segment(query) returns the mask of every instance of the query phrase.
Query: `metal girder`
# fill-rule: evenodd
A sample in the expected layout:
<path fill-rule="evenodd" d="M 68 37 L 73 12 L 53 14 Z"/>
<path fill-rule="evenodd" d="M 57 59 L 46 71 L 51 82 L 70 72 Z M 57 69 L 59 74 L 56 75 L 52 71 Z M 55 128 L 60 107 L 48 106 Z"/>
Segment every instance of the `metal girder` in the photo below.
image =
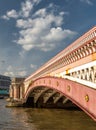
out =
<path fill-rule="evenodd" d="M 56 92 L 54 89 L 51 93 L 45 93 L 44 97 L 43 95 L 44 103 L 48 103 L 47 102 Z M 47 96 L 45 95 L 47 94 Z"/>
<path fill-rule="evenodd" d="M 34 103 L 36 103 L 43 93 L 44 93 L 48 90 L 50 89 L 48 88 L 45 87 L 45 88 L 38 93 L 35 93 L 34 98 Z"/>

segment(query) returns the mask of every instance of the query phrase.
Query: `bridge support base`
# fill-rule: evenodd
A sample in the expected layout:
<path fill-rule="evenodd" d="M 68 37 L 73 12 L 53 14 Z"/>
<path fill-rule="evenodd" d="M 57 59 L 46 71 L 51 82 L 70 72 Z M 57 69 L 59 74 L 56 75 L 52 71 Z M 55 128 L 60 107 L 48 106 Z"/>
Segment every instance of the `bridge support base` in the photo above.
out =
<path fill-rule="evenodd" d="M 12 98 L 8 98 L 7 101 L 8 102 L 6 106 L 7 107 L 23 107 L 23 105 L 22 101 L 14 100 Z"/>

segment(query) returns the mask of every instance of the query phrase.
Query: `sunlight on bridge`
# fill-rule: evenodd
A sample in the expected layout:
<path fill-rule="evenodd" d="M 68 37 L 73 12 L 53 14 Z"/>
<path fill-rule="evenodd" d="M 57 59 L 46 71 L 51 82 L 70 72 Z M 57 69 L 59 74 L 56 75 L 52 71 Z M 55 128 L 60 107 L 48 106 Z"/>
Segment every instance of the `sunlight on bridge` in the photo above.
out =
<path fill-rule="evenodd" d="M 11 101 L 18 102 L 22 104 L 24 104 L 28 103 L 33 107 L 66 107 L 66 104 L 70 105 L 70 101 L 72 106 L 73 105 L 75 104 L 83 110 L 91 117 L 95 120 L 96 120 L 96 73 L 96 27 L 93 27 L 93 28 L 79 38 L 69 46 L 62 51 L 42 66 L 35 72 L 30 76 L 23 81 L 22 82 L 22 83 L 17 81 L 12 84 L 10 88 L 10 95 Z"/>

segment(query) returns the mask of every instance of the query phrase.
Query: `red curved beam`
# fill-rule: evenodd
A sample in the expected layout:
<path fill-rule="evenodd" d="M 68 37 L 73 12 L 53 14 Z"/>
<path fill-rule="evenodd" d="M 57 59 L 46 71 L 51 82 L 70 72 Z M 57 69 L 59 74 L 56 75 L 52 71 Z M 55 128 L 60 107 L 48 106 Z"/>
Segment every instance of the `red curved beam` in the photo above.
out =
<path fill-rule="evenodd" d="M 37 87 L 42 86 L 48 87 L 56 90 L 63 94 L 78 106 L 84 111 L 92 118 L 96 121 L 96 89 L 93 89 L 78 83 L 76 83 L 76 82 L 61 78 L 51 77 L 42 77 L 44 78 L 40 78 L 34 81 L 28 88 L 24 96 L 25 103 L 28 97 L 30 92 L 31 92 L 33 88 Z"/>

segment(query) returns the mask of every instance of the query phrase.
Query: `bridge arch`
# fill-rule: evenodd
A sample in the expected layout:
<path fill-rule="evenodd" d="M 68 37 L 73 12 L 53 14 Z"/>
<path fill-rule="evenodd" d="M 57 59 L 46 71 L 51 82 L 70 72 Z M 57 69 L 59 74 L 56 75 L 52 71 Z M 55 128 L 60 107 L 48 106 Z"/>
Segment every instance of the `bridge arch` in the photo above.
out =
<path fill-rule="evenodd" d="M 54 77 L 41 77 L 43 78 L 39 78 L 32 83 L 28 88 L 24 96 L 24 101 L 26 102 L 28 98 L 29 95 L 37 89 L 38 90 L 40 90 L 36 88 L 44 89 L 45 88 L 47 89 L 43 90 L 41 96 L 42 95 L 44 91 L 52 90 L 53 91 L 53 95 L 51 94 L 49 98 L 51 98 L 55 93 L 56 95 L 55 91 L 59 93 L 60 95 L 58 99 L 59 101 L 59 98 L 66 97 L 66 102 L 68 98 L 70 100 L 84 111 L 89 115 L 96 120 L 96 104 L 94 104 L 94 102 L 96 99 L 94 96 L 95 94 L 96 96 L 96 92 L 95 89 L 91 89 L 91 88 L 82 84 L 80 84 L 75 81 L 73 81 L 66 79 Z M 36 100 L 36 102 L 37 102 L 40 96 L 40 95 L 39 95 Z M 48 100 L 50 99 L 46 99 L 45 103 Z M 56 102 L 56 100 L 53 101 Z M 94 109 L 94 113 L 93 111 Z"/>
<path fill-rule="evenodd" d="M 24 98 L 26 100 L 23 102 L 27 103 L 28 102 L 30 106 L 37 107 L 56 107 L 63 108 L 75 106 L 63 93 L 56 89 L 54 88 L 56 87 L 52 87 L 49 85 L 37 85 L 37 84 L 36 82 L 36 86 L 34 86 L 30 85 L 27 91 L 27 93 Z M 51 80 L 49 80 L 49 84 L 51 84 Z M 58 81 L 57 84 L 59 83 Z M 33 102 L 33 106 L 32 104 Z"/>

